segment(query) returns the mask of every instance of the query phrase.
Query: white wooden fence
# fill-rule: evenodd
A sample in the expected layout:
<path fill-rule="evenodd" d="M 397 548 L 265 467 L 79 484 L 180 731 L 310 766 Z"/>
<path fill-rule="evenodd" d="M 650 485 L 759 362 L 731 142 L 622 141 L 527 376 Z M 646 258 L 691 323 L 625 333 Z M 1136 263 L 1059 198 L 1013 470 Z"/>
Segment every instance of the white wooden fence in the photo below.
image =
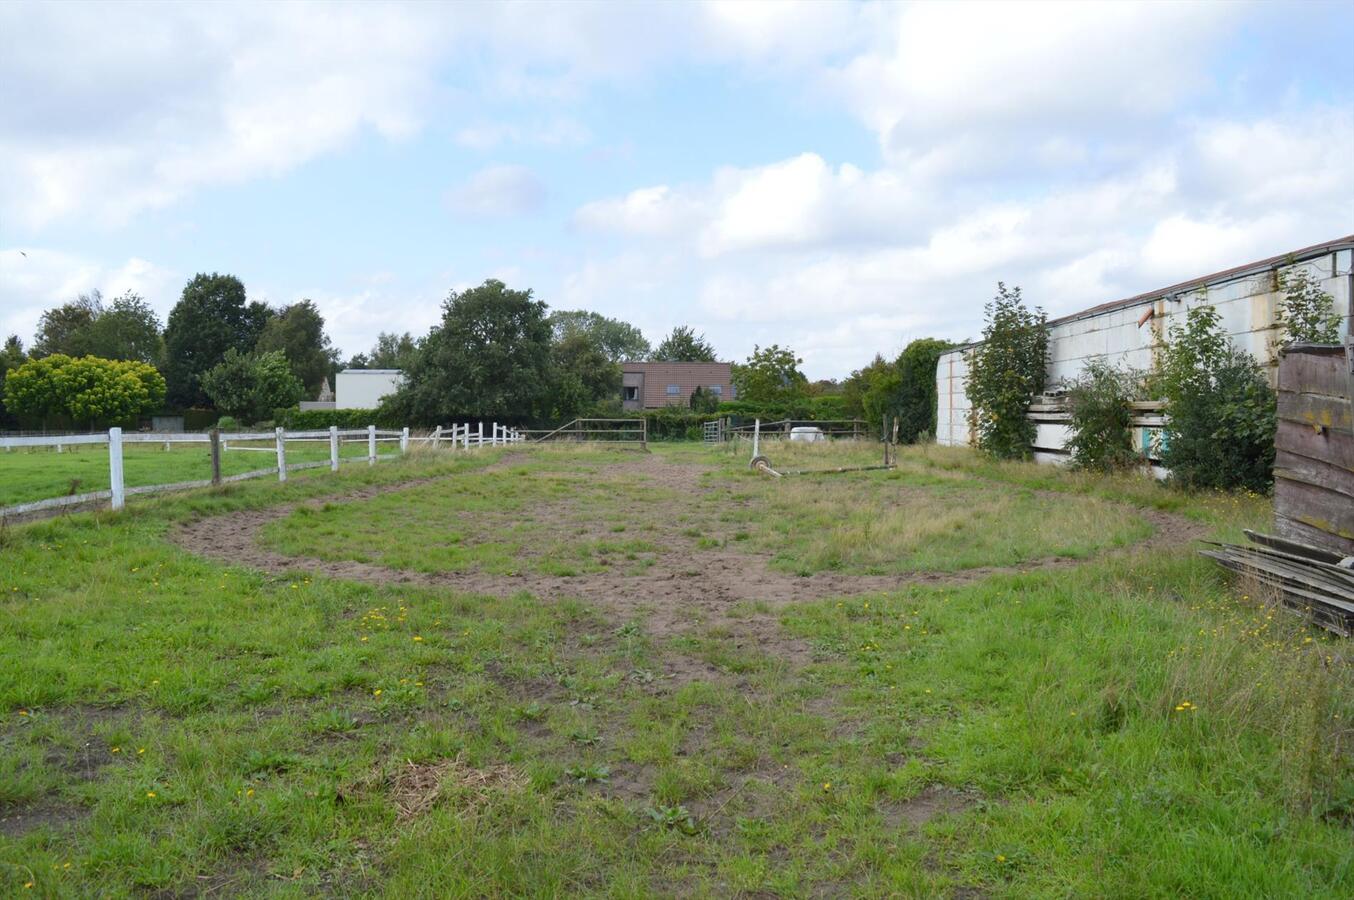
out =
<path fill-rule="evenodd" d="M 383 430 L 371 425 L 364 429 L 342 430 L 332 425 L 328 430 L 288 431 L 280 427 L 270 432 L 240 433 L 125 433 L 117 426 L 104 433 L 0 437 L 0 448 L 7 452 L 24 448 L 54 447 L 58 453 L 79 445 L 107 445 L 109 456 L 110 489 L 63 496 L 0 507 L 0 518 L 107 501 L 115 511 L 124 508 L 127 496 L 193 489 L 277 474 L 278 480 L 285 483 L 289 472 L 326 466 L 337 472 L 341 462 L 365 461 L 372 466 L 381 458 L 394 458 L 398 454 L 378 454 L 378 443 L 399 443 L 399 456 L 406 454 L 412 444 L 421 442 L 430 448 L 465 449 L 521 443 L 526 439 L 518 429 L 492 423 L 488 436 L 482 423 L 440 426 L 428 434 L 412 434 L 409 426 L 398 430 Z M 125 444 L 162 444 L 167 451 L 175 444 L 205 444 L 211 448 L 211 479 L 131 487 L 125 486 L 123 450 Z M 261 452 L 275 455 L 276 465 L 224 477 L 221 471 L 221 454 L 230 452 Z M 287 443 L 328 442 L 330 455 L 328 461 L 287 462 Z M 366 456 L 340 459 L 340 446 L 345 443 L 367 444 Z M 259 441 L 271 442 L 271 446 L 255 446 Z"/>

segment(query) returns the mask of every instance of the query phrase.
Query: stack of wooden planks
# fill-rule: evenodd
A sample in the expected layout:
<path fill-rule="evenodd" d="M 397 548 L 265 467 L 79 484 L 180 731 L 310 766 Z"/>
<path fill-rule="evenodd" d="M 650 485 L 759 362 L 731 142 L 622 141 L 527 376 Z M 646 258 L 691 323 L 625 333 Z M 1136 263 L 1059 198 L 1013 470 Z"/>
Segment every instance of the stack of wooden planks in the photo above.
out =
<path fill-rule="evenodd" d="M 1246 576 L 1271 589 L 1286 607 L 1306 615 L 1315 623 L 1343 637 L 1354 637 L 1354 557 L 1342 557 L 1340 553 L 1284 538 L 1247 531 L 1251 545 L 1234 545 L 1209 542 L 1211 548 L 1199 552 L 1216 560 L 1225 567 Z"/>

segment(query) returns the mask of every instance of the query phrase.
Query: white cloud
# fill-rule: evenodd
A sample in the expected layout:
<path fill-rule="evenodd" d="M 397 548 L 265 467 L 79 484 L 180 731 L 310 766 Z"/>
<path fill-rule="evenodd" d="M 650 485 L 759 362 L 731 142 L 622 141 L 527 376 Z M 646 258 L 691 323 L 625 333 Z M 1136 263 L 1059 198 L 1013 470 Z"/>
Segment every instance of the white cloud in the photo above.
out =
<path fill-rule="evenodd" d="M 474 150 L 489 151 L 505 144 L 535 145 L 548 147 L 581 146 L 590 142 L 592 138 L 590 131 L 582 124 L 569 118 L 555 118 L 545 121 L 522 124 L 503 122 L 481 122 L 463 127 L 456 132 L 455 141 L 460 145 Z"/>
<path fill-rule="evenodd" d="M 702 214 L 702 201 L 679 192 L 666 185 L 635 189 L 623 197 L 600 200 L 585 204 L 575 213 L 574 222 L 581 228 L 594 231 L 608 231 L 635 236 L 666 236 L 676 234 L 695 223 Z"/>
<path fill-rule="evenodd" d="M 30 343 L 42 312 L 98 289 L 109 301 L 129 291 L 141 295 L 157 312 L 163 320 L 176 297 L 177 277 L 172 271 L 146 260 L 134 257 L 116 265 L 107 265 L 63 251 L 41 248 L 10 248 L 0 251 L 0 336 L 18 334 L 26 344 Z"/>
<path fill-rule="evenodd" d="M 528 168 L 515 165 L 496 165 L 477 171 L 464 183 L 451 191 L 447 200 L 455 211 L 478 217 L 491 217 L 521 215 L 538 209 L 544 203 L 546 192 L 544 186 Z"/>

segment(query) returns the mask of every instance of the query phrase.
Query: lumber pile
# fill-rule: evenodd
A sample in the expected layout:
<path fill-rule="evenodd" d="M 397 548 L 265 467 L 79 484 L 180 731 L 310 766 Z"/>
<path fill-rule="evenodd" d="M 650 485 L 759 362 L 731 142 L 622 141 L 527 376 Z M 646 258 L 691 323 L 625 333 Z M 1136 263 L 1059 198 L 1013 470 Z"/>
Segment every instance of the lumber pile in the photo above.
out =
<path fill-rule="evenodd" d="M 1271 589 L 1285 606 L 1307 616 L 1316 624 L 1344 637 L 1354 636 L 1354 557 L 1342 557 L 1339 553 L 1281 537 L 1246 531 L 1250 545 L 1234 545 L 1209 542 L 1211 549 L 1199 551 L 1225 567 L 1246 576 Z"/>

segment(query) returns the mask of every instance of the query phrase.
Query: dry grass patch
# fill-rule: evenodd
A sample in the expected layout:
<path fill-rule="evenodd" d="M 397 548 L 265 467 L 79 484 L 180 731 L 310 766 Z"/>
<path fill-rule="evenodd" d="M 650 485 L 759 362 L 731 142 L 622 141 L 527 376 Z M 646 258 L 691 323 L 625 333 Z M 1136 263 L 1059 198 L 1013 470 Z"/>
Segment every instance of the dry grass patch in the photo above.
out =
<path fill-rule="evenodd" d="M 387 780 L 388 792 L 401 820 L 406 821 L 422 815 L 444 799 L 452 799 L 462 811 L 475 812 L 498 796 L 519 791 L 527 785 L 525 773 L 507 764 L 480 768 L 468 765 L 459 756 L 442 762 L 421 764 L 410 761 Z"/>

